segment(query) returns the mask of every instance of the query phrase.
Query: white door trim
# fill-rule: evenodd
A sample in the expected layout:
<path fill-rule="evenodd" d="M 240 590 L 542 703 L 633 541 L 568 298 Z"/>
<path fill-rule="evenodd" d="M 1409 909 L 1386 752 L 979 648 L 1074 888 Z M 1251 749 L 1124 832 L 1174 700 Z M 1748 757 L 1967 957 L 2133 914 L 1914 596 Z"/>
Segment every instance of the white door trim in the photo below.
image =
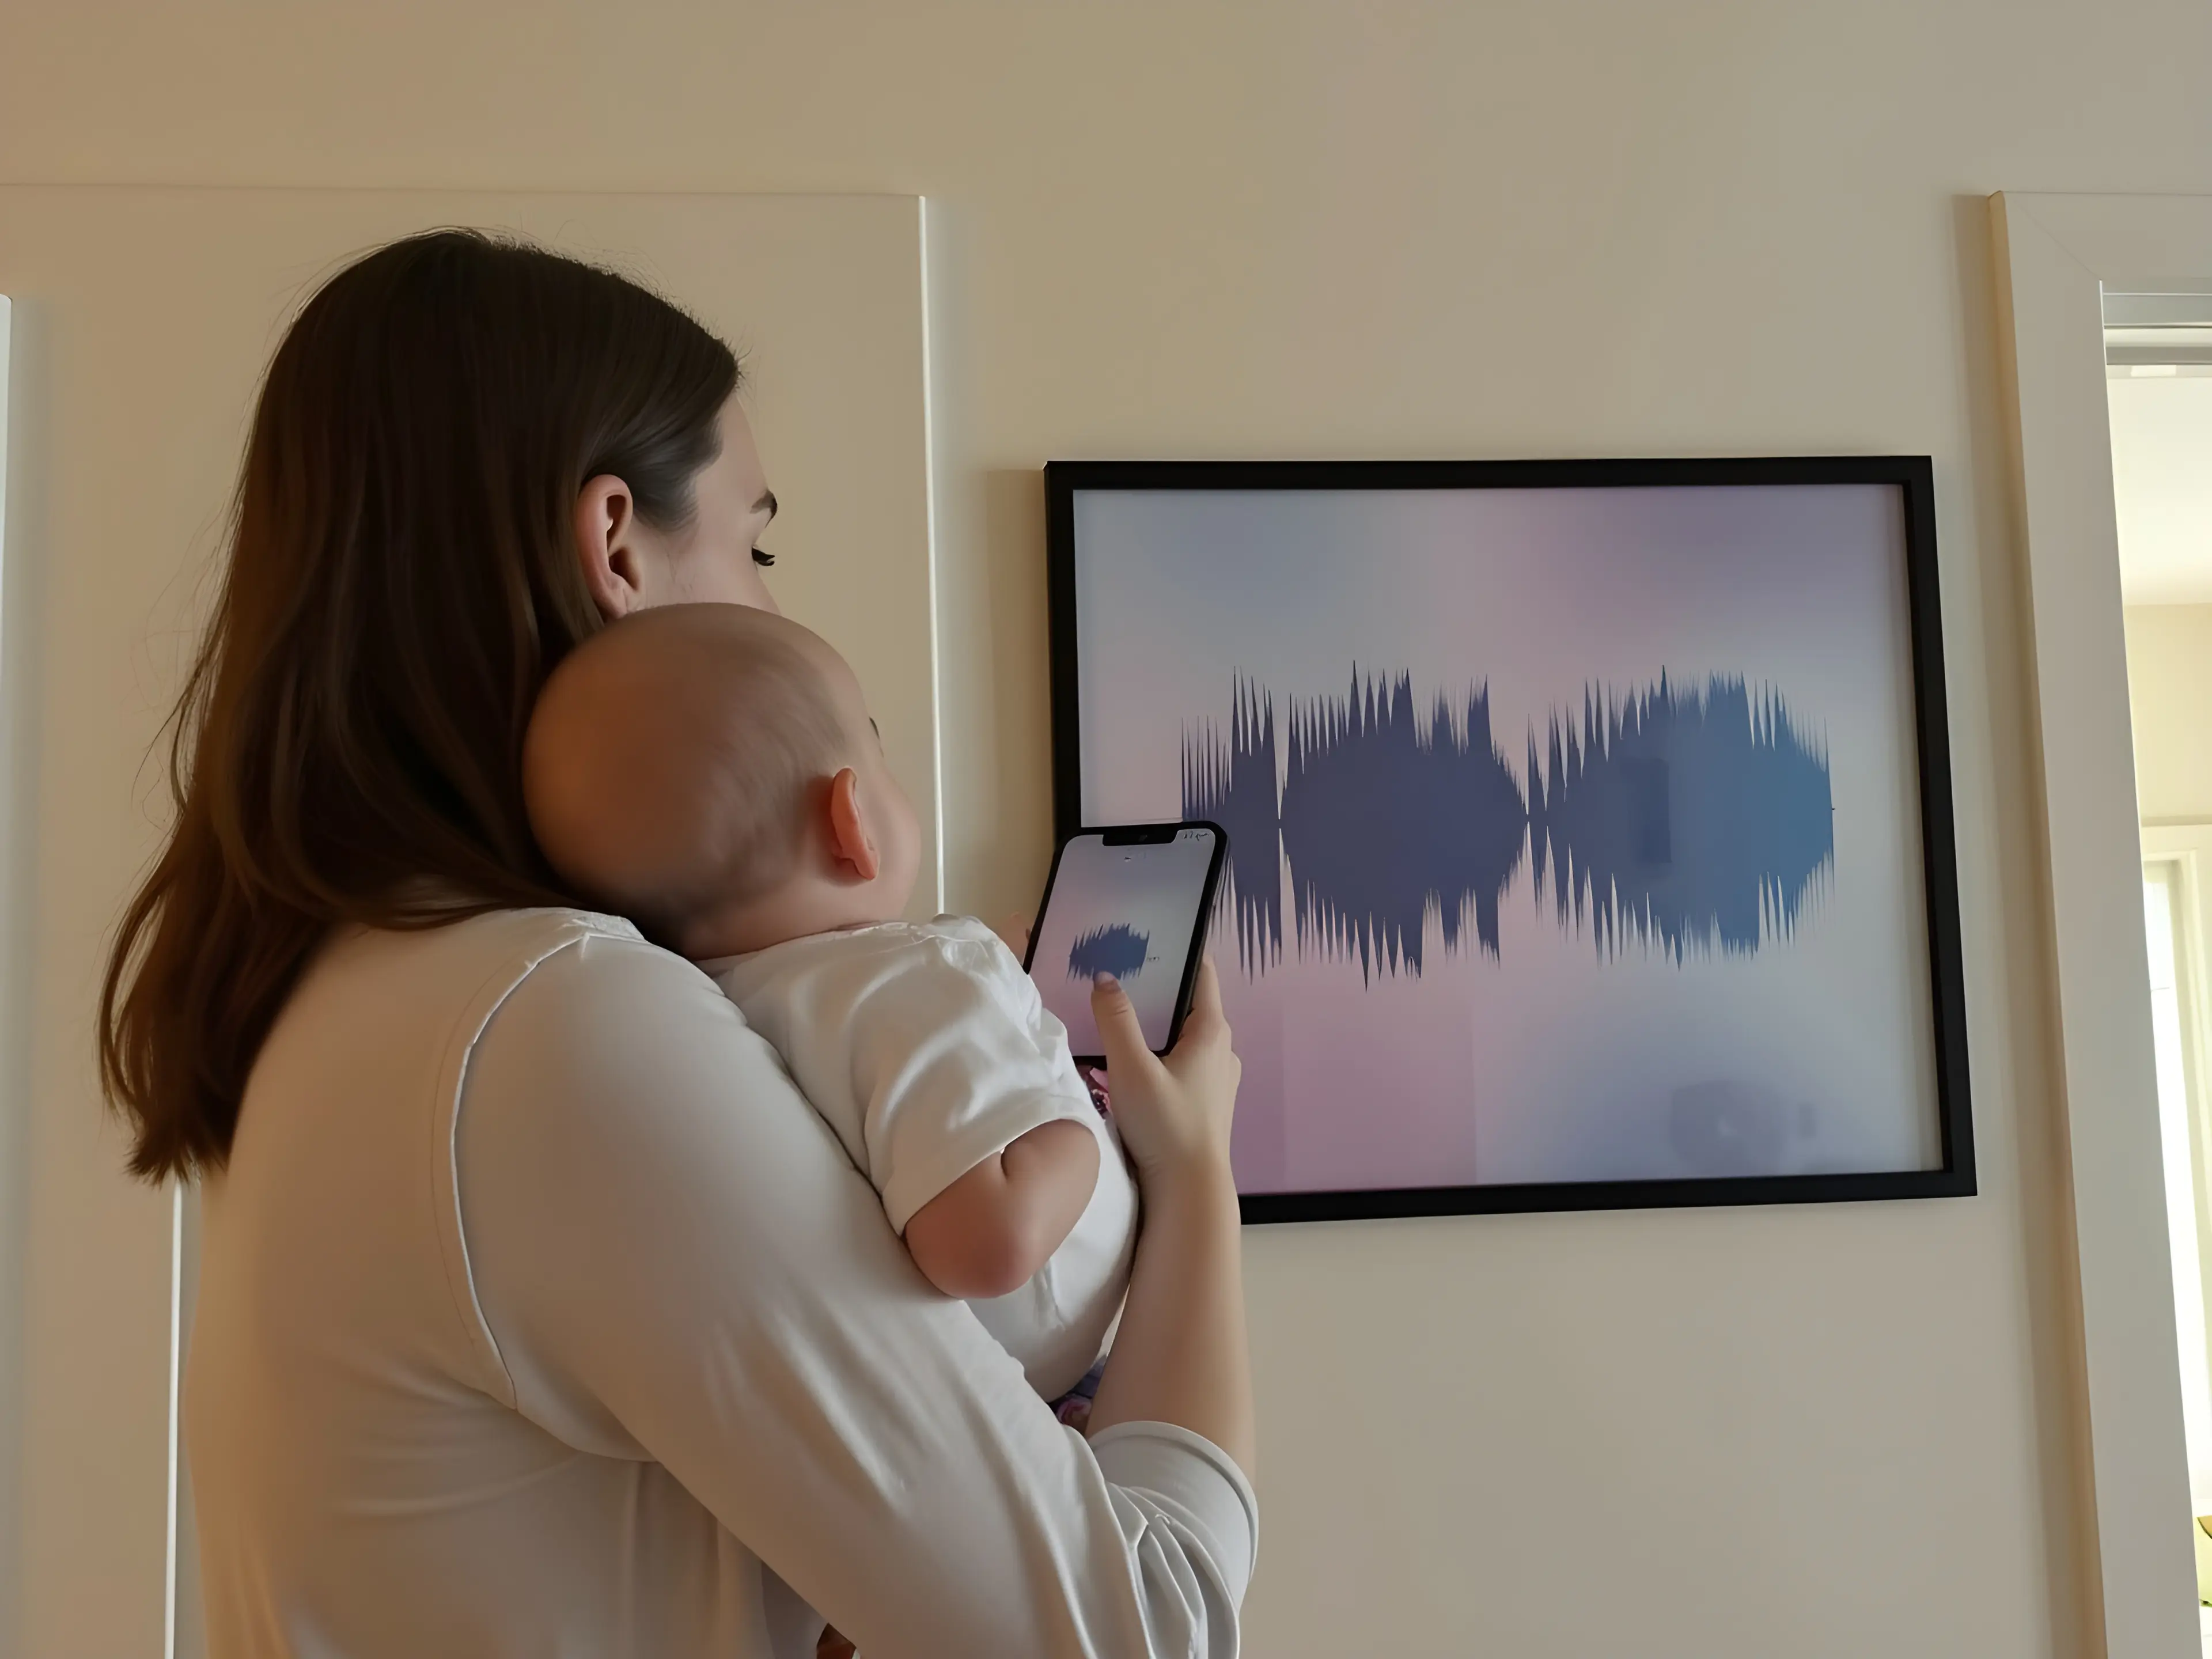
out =
<path fill-rule="evenodd" d="M 2200 1652 L 2177 1358 L 2165 1220 L 2103 344 L 2103 291 L 2212 287 L 2212 198 L 2006 194 L 1991 198 L 2002 362 L 2016 419 L 2012 438 L 2032 614 L 2032 659 L 2041 754 L 2057 1045 L 2082 1321 L 2095 1575 L 2104 1652 L 2113 1659 Z"/>

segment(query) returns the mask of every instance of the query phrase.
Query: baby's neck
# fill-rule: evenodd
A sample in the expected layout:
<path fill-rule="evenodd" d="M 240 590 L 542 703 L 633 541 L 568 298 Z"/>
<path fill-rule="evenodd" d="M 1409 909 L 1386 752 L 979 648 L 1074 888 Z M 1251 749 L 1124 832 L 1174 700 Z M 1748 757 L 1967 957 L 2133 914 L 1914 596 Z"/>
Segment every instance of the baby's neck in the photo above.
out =
<path fill-rule="evenodd" d="M 799 876 L 738 905 L 714 908 L 702 913 L 683 928 L 677 941 L 683 954 L 694 960 L 708 960 L 753 952 L 799 938 L 896 919 L 881 913 L 883 896 L 869 884 L 841 885 L 811 876 Z"/>

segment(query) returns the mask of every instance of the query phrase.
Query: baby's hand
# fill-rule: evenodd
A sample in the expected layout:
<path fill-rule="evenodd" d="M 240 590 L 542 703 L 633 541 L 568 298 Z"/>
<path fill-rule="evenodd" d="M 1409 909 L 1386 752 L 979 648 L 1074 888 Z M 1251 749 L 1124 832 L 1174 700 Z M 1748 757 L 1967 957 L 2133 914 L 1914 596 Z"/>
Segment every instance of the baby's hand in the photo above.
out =
<path fill-rule="evenodd" d="M 1109 1078 L 1102 1067 L 1085 1065 L 1079 1062 L 1077 1066 L 1078 1073 L 1084 1082 L 1094 1105 L 1103 1115 L 1111 1115 L 1111 1098 Z"/>

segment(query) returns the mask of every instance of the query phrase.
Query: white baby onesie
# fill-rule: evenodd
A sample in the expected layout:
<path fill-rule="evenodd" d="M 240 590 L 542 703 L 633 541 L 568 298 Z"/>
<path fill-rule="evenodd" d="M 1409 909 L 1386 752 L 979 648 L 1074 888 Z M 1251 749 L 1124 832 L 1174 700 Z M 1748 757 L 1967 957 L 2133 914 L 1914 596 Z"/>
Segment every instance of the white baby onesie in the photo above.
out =
<path fill-rule="evenodd" d="M 1043 1007 L 1035 986 L 1002 941 L 975 920 L 943 915 L 927 923 L 890 922 L 801 937 L 759 951 L 702 963 L 784 1060 L 796 1083 L 880 1194 L 890 1224 L 902 1234 L 913 1214 L 966 1172 L 1034 1127 L 1062 1118 L 1085 1124 L 1100 1139 L 1100 1174 L 1091 1201 L 1065 1242 L 1027 1285 L 1005 1297 L 969 1303 L 985 1328 L 1024 1366 L 1031 1386 L 1049 1401 L 1070 1390 L 1099 1358 L 1127 1287 L 1137 1224 L 1137 1194 L 1110 1122 L 1097 1111 L 1071 1058 L 1065 1026 Z"/>

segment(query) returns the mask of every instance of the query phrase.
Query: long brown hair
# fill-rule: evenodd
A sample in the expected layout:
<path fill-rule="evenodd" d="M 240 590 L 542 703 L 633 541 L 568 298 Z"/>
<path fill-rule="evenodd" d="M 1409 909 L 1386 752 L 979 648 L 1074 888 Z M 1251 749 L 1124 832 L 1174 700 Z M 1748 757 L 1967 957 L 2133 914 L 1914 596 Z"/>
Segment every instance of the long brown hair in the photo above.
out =
<path fill-rule="evenodd" d="M 107 964 L 99 1018 L 102 1085 L 136 1128 L 131 1170 L 153 1179 L 220 1168 L 228 1153 L 248 1073 L 274 1021 L 317 945 L 337 922 L 416 928 L 498 908 L 563 902 L 526 823 L 519 758 L 532 702 L 551 667 L 601 621 L 582 580 L 572 524 L 582 483 L 605 473 L 624 480 L 644 520 L 666 529 L 689 522 L 696 475 L 719 452 L 719 413 L 740 378 L 732 350 L 672 305 L 618 276 L 512 240 L 445 229 L 386 246 L 337 273 L 308 301 L 275 354 L 258 398 L 230 521 L 228 562 L 214 614 L 167 729 L 174 823 L 167 844 L 125 913 Z"/>

